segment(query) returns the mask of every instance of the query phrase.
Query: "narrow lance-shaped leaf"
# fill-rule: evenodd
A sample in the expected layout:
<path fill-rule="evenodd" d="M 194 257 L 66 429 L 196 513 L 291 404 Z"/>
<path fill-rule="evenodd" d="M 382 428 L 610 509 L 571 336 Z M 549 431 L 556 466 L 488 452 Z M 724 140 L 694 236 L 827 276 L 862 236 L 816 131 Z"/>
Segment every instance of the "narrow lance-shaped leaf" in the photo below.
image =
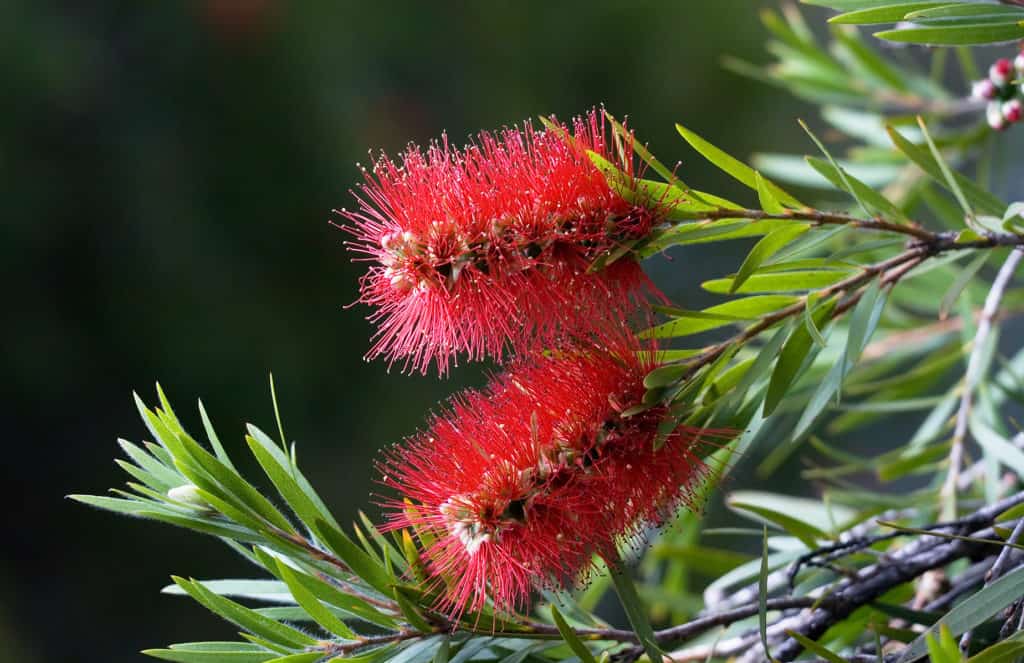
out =
<path fill-rule="evenodd" d="M 924 657 L 927 653 L 926 639 L 928 634 L 936 634 L 943 625 L 947 626 L 952 634 L 956 636 L 983 623 L 1015 601 L 1024 593 L 1024 567 L 1018 567 L 995 580 L 954 607 L 907 648 L 900 657 L 898 663 L 910 663 Z"/>
<path fill-rule="evenodd" d="M 789 387 L 796 379 L 808 355 L 812 350 L 813 339 L 806 325 L 798 325 L 794 330 L 782 349 L 770 382 L 764 405 L 764 415 L 768 416 L 773 412 L 788 392 Z M 816 327 L 820 328 L 829 320 L 836 303 L 836 299 L 831 299 L 819 305 L 811 317 Z"/>
<path fill-rule="evenodd" d="M 187 593 L 204 606 L 229 621 L 257 635 L 280 645 L 301 648 L 315 644 L 316 640 L 297 630 L 263 616 L 248 608 L 228 599 L 219 596 L 207 589 L 197 582 L 178 577 L 173 577 L 174 581 Z"/>
<path fill-rule="evenodd" d="M 583 642 L 579 638 L 563 617 L 556 606 L 551 606 L 552 617 L 559 632 L 566 643 L 570 648 L 579 658 L 582 663 L 597 663 L 593 655 Z"/>
<path fill-rule="evenodd" d="M 958 173 L 949 171 L 947 166 L 946 172 L 950 173 L 967 204 L 961 207 L 972 207 L 977 211 L 985 215 L 1001 216 L 1008 205 L 969 179 Z M 887 131 L 894 145 L 906 156 L 938 183 L 948 187 L 947 179 L 943 169 L 930 152 L 914 144 L 893 127 L 887 127 Z"/>
<path fill-rule="evenodd" d="M 627 568 L 621 561 L 616 564 L 609 564 L 609 572 L 617 594 L 630 622 L 642 645 L 652 663 L 660 663 L 664 656 L 655 641 L 654 632 L 647 615 L 647 609 L 643 604 Z"/>
<path fill-rule="evenodd" d="M 754 170 L 681 125 L 677 124 L 676 127 L 681 136 L 698 152 L 716 166 L 753 190 L 757 191 L 757 176 Z M 766 180 L 765 186 L 777 200 L 783 204 L 795 207 L 804 207 L 797 199 L 773 183 Z"/>
<path fill-rule="evenodd" d="M 762 534 L 762 556 L 760 562 L 760 570 L 758 576 L 758 608 L 759 630 L 764 656 L 769 660 L 773 660 L 769 644 L 767 632 L 767 612 L 769 563 L 768 544 L 768 534 L 767 525 L 763 525 Z"/>
<path fill-rule="evenodd" d="M 768 259 L 792 241 L 810 229 L 810 224 L 795 223 L 791 226 L 781 228 L 770 233 L 757 242 L 751 250 L 737 272 L 730 285 L 730 294 L 734 293 Z"/>
<path fill-rule="evenodd" d="M 300 581 L 297 573 L 282 561 L 278 560 L 278 571 L 281 577 L 287 585 L 290 592 L 299 605 L 323 628 L 334 635 L 347 639 L 354 640 L 357 636 L 344 622 L 322 604 Z"/>

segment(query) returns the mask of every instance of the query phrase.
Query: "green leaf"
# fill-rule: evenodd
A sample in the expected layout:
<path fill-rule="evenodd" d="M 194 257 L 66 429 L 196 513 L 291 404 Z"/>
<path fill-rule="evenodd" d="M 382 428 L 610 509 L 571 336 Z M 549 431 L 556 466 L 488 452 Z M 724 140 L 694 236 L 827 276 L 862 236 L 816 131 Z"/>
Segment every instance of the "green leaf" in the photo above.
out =
<path fill-rule="evenodd" d="M 990 252 L 982 251 L 966 266 L 959 273 L 943 297 L 939 309 L 939 318 L 944 319 L 948 317 L 949 312 L 963 291 L 973 279 L 991 256 Z"/>
<path fill-rule="evenodd" d="M 676 319 L 646 330 L 640 334 L 640 338 L 670 338 L 690 335 L 740 322 L 750 321 L 795 303 L 799 298 L 794 296 L 782 295 L 763 295 L 737 299 L 707 308 L 702 311 L 688 311 L 676 309 L 663 309 Z"/>
<path fill-rule="evenodd" d="M 759 173 L 755 171 L 755 181 L 756 189 L 762 210 L 770 214 L 781 214 L 785 212 L 785 208 L 773 194 L 767 185 L 767 181 Z"/>
<path fill-rule="evenodd" d="M 1011 470 L 1019 476 L 1024 476 L 1024 452 L 981 421 L 978 417 L 972 416 L 969 420 L 969 427 L 972 434 L 986 453 L 990 455 L 1001 464 Z"/>
<path fill-rule="evenodd" d="M 854 75 L 860 74 L 876 85 L 890 88 L 899 92 L 909 92 L 910 85 L 901 71 L 892 65 L 864 43 L 856 29 L 836 29 L 834 32 L 837 42 L 835 46 L 838 57 L 848 63 L 854 71 Z"/>
<path fill-rule="evenodd" d="M 734 293 L 768 259 L 792 241 L 810 229 L 810 224 L 795 224 L 788 227 L 781 228 L 770 233 L 757 242 L 751 250 L 737 272 L 730 285 L 730 294 Z"/>
<path fill-rule="evenodd" d="M 987 3 L 953 4 L 948 0 L 945 4 L 936 8 L 916 10 L 907 15 L 907 19 L 915 22 L 930 19 L 954 17 L 973 17 L 977 16 L 986 17 L 1011 15 L 1024 18 L 1024 8 L 1005 5 L 995 5 Z"/>
<path fill-rule="evenodd" d="M 597 663 L 592 653 L 579 638 L 575 632 L 568 624 L 563 617 L 556 606 L 552 605 L 551 610 L 553 620 L 563 639 L 573 652 L 580 659 L 581 663 Z"/>
<path fill-rule="evenodd" d="M 833 17 L 829 19 L 829 23 L 865 25 L 872 24 L 895 23 L 903 20 L 906 15 L 915 11 L 949 4 L 949 0 L 933 0 L 913 2 L 895 2 L 887 0 L 885 6 L 865 8 L 847 12 Z"/>
<path fill-rule="evenodd" d="M 295 601 L 313 618 L 315 622 L 328 632 L 345 639 L 354 640 L 358 637 L 345 623 L 319 601 L 302 583 L 299 579 L 299 574 L 279 559 L 277 565 L 279 575 L 283 579 Z"/>
<path fill-rule="evenodd" d="M 901 221 L 905 221 L 906 217 L 892 202 L 836 164 L 829 163 L 813 157 L 807 157 L 807 163 L 824 177 L 838 189 L 846 192 L 879 214 Z"/>
<path fill-rule="evenodd" d="M 960 653 L 958 644 L 953 638 L 947 626 L 942 625 L 938 634 L 929 633 L 926 637 L 926 643 L 930 660 L 934 663 L 961 663 L 963 659 Z"/>
<path fill-rule="evenodd" d="M 782 326 L 772 335 L 767 342 L 757 348 L 758 351 L 754 362 L 744 374 L 727 400 L 730 405 L 737 405 L 751 387 L 759 380 L 768 375 L 774 361 L 788 334 L 788 327 Z"/>
<path fill-rule="evenodd" d="M 769 563 L 767 525 L 764 525 L 762 531 L 762 553 L 758 578 L 758 605 L 759 631 L 764 654 L 767 660 L 773 661 L 767 635 L 767 611 Z"/>
<path fill-rule="evenodd" d="M 1024 632 L 1018 632 L 1006 640 L 997 643 L 979 652 L 968 659 L 967 663 L 1014 663 L 1024 656 Z"/>
<path fill-rule="evenodd" d="M 294 532 L 293 526 L 265 497 L 235 471 L 203 448 L 189 436 L 182 432 L 176 433 L 164 426 L 154 413 L 148 410 L 136 395 L 137 405 L 150 428 L 173 457 L 175 465 L 179 470 L 201 489 L 213 494 L 239 511 L 264 520 L 285 532 Z"/>
<path fill-rule="evenodd" d="M 179 663 L 264 663 L 276 658 L 278 654 L 249 643 L 237 642 L 202 642 L 173 645 L 168 649 L 145 649 L 141 653 L 154 658 Z"/>
<path fill-rule="evenodd" d="M 450 641 L 450 637 L 444 637 L 435 654 L 432 663 L 449 663 Z"/>
<path fill-rule="evenodd" d="M 403 594 L 402 587 L 395 586 L 392 595 L 395 599 L 403 616 L 410 625 L 417 630 L 423 633 L 430 633 L 434 631 L 433 627 L 429 624 L 421 613 L 418 607 L 407 597 Z"/>
<path fill-rule="evenodd" d="M 805 649 L 827 661 L 834 663 L 846 663 L 847 660 L 836 654 L 823 645 L 796 631 L 786 630 L 787 635 L 798 641 Z"/>
<path fill-rule="evenodd" d="M 693 148 L 713 164 L 745 185 L 756 191 L 758 187 L 756 172 L 749 167 L 681 125 L 677 124 L 676 128 L 679 133 Z M 803 207 L 803 204 L 791 195 L 770 181 L 764 180 L 764 186 L 776 200 L 783 204 L 794 207 Z"/>
<path fill-rule="evenodd" d="M 751 159 L 761 172 L 792 184 L 819 189 L 827 188 L 820 174 L 807 163 L 805 156 L 768 153 L 758 153 Z M 844 171 L 860 180 L 869 187 L 881 188 L 893 182 L 900 175 L 901 167 L 900 163 L 878 162 L 866 162 L 836 159 L 837 163 Z"/>
<path fill-rule="evenodd" d="M 805 360 L 812 350 L 813 339 L 806 325 L 797 325 L 781 351 L 770 381 L 764 404 L 764 416 L 769 416 L 782 401 L 787 394 L 790 386 L 795 381 L 805 364 Z M 830 319 L 837 300 L 832 299 L 819 305 L 812 315 L 813 322 L 817 328 L 823 327 Z"/>
<path fill-rule="evenodd" d="M 968 45 L 1015 41 L 1024 37 L 1024 24 L 1016 19 L 1001 20 L 997 22 L 985 22 L 975 19 L 976 22 L 903 28 L 878 32 L 874 36 L 878 38 L 897 42 L 936 45 Z"/>
<path fill-rule="evenodd" d="M 643 604 L 627 568 L 621 561 L 616 564 L 609 564 L 609 571 L 611 579 L 622 606 L 640 642 L 652 663 L 659 663 L 664 659 L 664 655 L 659 648 L 656 643 L 653 629 L 648 618 L 647 609 Z"/>
<path fill-rule="evenodd" d="M 663 164 L 639 141 L 605 109 L 604 114 L 615 132 L 624 140 L 629 140 L 635 153 L 668 183 L 678 188 L 690 196 L 697 198 L 698 202 L 706 202 L 701 199 L 700 194 L 689 187 L 672 171 Z"/>
<path fill-rule="evenodd" d="M 853 520 L 856 516 L 856 511 L 848 507 L 833 503 L 826 504 L 823 500 L 797 497 L 760 491 L 733 491 L 728 498 L 730 506 L 735 505 L 737 509 L 742 509 L 752 513 L 751 506 L 796 518 L 815 531 L 815 536 L 822 538 L 830 538 L 832 532 L 838 531 L 837 527 Z M 759 517 L 762 523 L 765 517 Z"/>
<path fill-rule="evenodd" d="M 316 531 L 320 532 L 327 547 L 336 555 L 358 576 L 380 592 L 386 595 L 391 595 L 392 586 L 397 584 L 397 580 L 393 575 L 389 574 L 382 564 L 357 545 L 339 528 L 322 520 L 316 520 L 315 525 Z"/>
<path fill-rule="evenodd" d="M 871 213 L 867 205 L 857 192 L 848 179 L 846 173 L 841 169 L 836 161 L 820 139 L 812 132 L 807 124 L 803 120 L 799 120 L 800 126 L 811 139 L 826 158 L 843 183 L 841 188 L 853 196 L 855 200 L 867 216 L 871 217 Z"/>
<path fill-rule="evenodd" d="M 244 629 L 279 645 L 301 648 L 315 644 L 316 640 L 297 630 L 263 616 L 248 608 L 228 599 L 224 598 L 205 588 L 201 583 L 178 577 L 172 577 L 175 583 L 198 602 L 216 614 Z"/>
<path fill-rule="evenodd" d="M 805 301 L 804 309 L 802 317 L 805 328 L 811 337 L 815 345 L 820 349 L 824 349 L 827 343 L 825 338 L 814 321 L 812 315 L 813 303 L 812 305 L 813 297 L 808 297 Z"/>
<path fill-rule="evenodd" d="M 942 175 L 946 186 L 954 195 L 962 210 L 966 218 L 970 220 L 974 220 L 975 214 L 970 205 L 951 169 L 945 160 L 932 138 L 922 117 L 918 116 L 917 120 L 932 156 Z"/>
<path fill-rule="evenodd" d="M 322 512 L 307 496 L 294 479 L 289 469 L 281 465 L 278 461 L 285 458 L 276 446 L 277 455 L 270 451 L 256 439 L 250 436 L 246 436 L 246 441 L 263 470 L 301 522 L 312 529 L 312 524 L 318 520 L 334 520 L 331 516 Z"/>
<path fill-rule="evenodd" d="M 260 601 L 282 603 L 295 603 L 294 598 L 286 585 L 280 581 L 260 579 L 251 580 L 245 579 L 228 579 L 224 580 L 195 581 L 210 591 L 221 596 L 228 596 Z M 188 595 L 177 583 L 162 587 L 161 593 L 172 595 Z"/>
<path fill-rule="evenodd" d="M 200 415 L 206 434 L 211 446 L 214 450 L 216 457 L 228 467 L 234 470 L 234 466 L 219 439 L 201 400 L 198 400 L 198 407 Z"/>
<path fill-rule="evenodd" d="M 739 500 L 733 495 L 728 498 L 727 503 L 730 508 L 754 516 L 763 523 L 772 523 L 803 542 L 810 551 L 818 548 L 818 541 L 832 538 L 823 531 L 800 519 L 798 512 L 784 513 L 780 511 L 754 503 Z"/>
<path fill-rule="evenodd" d="M 935 635 L 943 625 L 947 627 L 953 636 L 957 636 L 982 624 L 1018 599 L 1024 592 L 1024 567 L 1018 567 L 995 580 L 954 607 L 909 646 L 899 658 L 898 663 L 910 663 L 924 657 L 927 653 L 926 637 L 930 634 Z"/>
<path fill-rule="evenodd" d="M 893 127 L 887 127 L 887 131 L 892 141 L 897 148 L 934 180 L 948 187 L 948 183 L 942 167 L 930 152 L 909 141 Z M 957 173 L 951 173 L 952 177 L 963 196 L 968 206 L 983 214 L 1001 216 L 1006 209 L 1007 205 L 971 180 Z"/>
<path fill-rule="evenodd" d="M 184 478 L 179 473 L 163 464 L 139 447 L 123 439 L 119 439 L 118 443 L 125 452 L 136 464 L 147 472 L 164 487 L 165 491 L 185 483 Z"/>
<path fill-rule="evenodd" d="M 850 270 L 806 270 L 790 272 L 777 272 L 761 274 L 756 274 L 748 278 L 744 284 L 735 290 L 739 293 L 773 293 L 816 290 L 827 287 L 845 279 L 854 273 Z M 700 286 L 709 292 L 720 294 L 730 294 L 734 278 L 723 278 L 706 281 Z"/>
<path fill-rule="evenodd" d="M 252 448 L 252 440 L 259 444 L 272 459 L 283 474 L 280 478 L 283 486 L 287 487 L 291 497 L 283 491 L 281 486 L 277 486 L 279 491 L 293 509 L 297 504 L 301 504 L 304 511 L 311 515 L 314 513 L 335 527 L 340 527 L 322 500 L 296 465 L 295 459 L 275 444 L 271 438 L 258 428 L 250 424 L 246 427 L 249 434 L 247 441 Z M 303 518 L 303 522 L 308 525 L 310 521 Z"/>
<path fill-rule="evenodd" d="M 320 600 L 348 615 L 387 629 L 397 630 L 399 626 L 398 622 L 389 616 L 384 614 L 361 598 L 351 593 L 346 593 L 339 589 L 335 584 L 307 574 L 297 574 L 298 581 L 302 583 L 308 591 Z M 278 560 L 259 548 L 254 548 L 254 554 L 258 561 L 272 574 L 279 575 Z M 289 598 L 294 602 L 294 596 Z"/>
<path fill-rule="evenodd" d="M 311 652 L 297 653 L 272 659 L 272 660 L 267 663 L 313 663 L 324 658 L 324 653 L 320 651 Z"/>

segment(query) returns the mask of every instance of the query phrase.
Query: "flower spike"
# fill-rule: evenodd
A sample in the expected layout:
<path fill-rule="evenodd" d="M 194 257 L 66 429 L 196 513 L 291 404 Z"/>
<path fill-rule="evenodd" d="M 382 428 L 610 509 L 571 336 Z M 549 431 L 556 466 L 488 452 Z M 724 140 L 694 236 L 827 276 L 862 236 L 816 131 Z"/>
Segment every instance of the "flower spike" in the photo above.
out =
<path fill-rule="evenodd" d="M 382 155 L 355 196 L 359 209 L 339 212 L 349 223 L 343 227 L 355 237 L 348 247 L 371 266 L 361 280 L 361 301 L 375 309 L 368 318 L 379 326 L 367 359 L 381 357 L 408 370 L 426 372 L 434 362 L 442 375 L 463 355 L 471 360 L 500 359 L 509 351 L 526 352 L 559 343 L 560 339 L 584 337 L 633 314 L 648 294 L 660 296 L 629 254 L 600 270 L 590 270 L 595 259 L 644 236 L 660 221 L 657 202 L 648 207 L 631 203 L 612 187 L 587 155 L 589 150 L 619 164 L 633 178 L 632 142 L 625 140 L 620 153 L 609 141 L 607 123 L 597 110 L 558 130 L 538 131 L 530 125 L 480 135 L 465 149 L 453 148 L 445 137 L 425 150 L 410 145 L 398 163 Z"/>
<path fill-rule="evenodd" d="M 457 618 L 466 610 L 478 611 L 491 599 L 498 610 L 513 612 L 526 606 L 532 590 L 548 586 L 570 586 L 587 577 L 594 555 L 614 556 L 616 544 L 639 539 L 647 525 L 664 523 L 681 505 L 693 505 L 695 489 L 707 474 L 701 451 L 727 431 L 703 431 L 683 426 L 669 432 L 666 444 L 657 448 L 654 442 L 668 409 L 660 405 L 631 416 L 622 415 L 644 397 L 643 378 L 654 363 L 651 355 L 623 345 L 572 349 L 530 361 L 518 361 L 483 390 L 462 392 L 425 430 L 387 452 L 380 466 L 386 483 L 400 494 L 383 500 L 391 529 L 411 527 L 425 548 L 428 590 L 437 594 L 437 608 Z"/>

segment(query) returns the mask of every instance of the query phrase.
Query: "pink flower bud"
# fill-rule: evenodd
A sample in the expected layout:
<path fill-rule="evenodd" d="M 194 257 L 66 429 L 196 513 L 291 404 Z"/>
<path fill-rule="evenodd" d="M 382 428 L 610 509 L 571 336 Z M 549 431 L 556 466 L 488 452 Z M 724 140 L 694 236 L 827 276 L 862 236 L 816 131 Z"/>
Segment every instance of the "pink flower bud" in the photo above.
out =
<path fill-rule="evenodd" d="M 404 270 L 396 270 L 388 266 L 384 271 L 384 276 L 389 282 L 392 288 L 397 291 L 402 293 L 406 293 L 412 290 L 417 285 L 415 280 Z"/>
<path fill-rule="evenodd" d="M 1014 60 L 1014 67 L 1018 74 L 1024 75 L 1024 52 L 1017 54 Z"/>
<path fill-rule="evenodd" d="M 1013 99 L 1003 104 L 1001 110 L 1003 116 L 1008 123 L 1015 123 L 1021 120 L 1023 111 L 1021 101 L 1017 99 Z"/>
<path fill-rule="evenodd" d="M 989 72 L 989 78 L 996 86 L 1001 87 L 1006 85 L 1009 81 L 1013 71 L 1013 65 L 1009 59 L 1001 58 L 991 65 Z"/>
<path fill-rule="evenodd" d="M 384 234 L 381 238 L 380 241 L 381 248 L 386 251 L 393 251 L 396 247 L 396 245 L 401 234 L 399 231 L 395 231 Z"/>
<path fill-rule="evenodd" d="M 994 83 L 989 78 L 973 82 L 971 95 L 973 99 L 991 100 L 995 98 L 997 93 L 997 89 Z"/>
<path fill-rule="evenodd" d="M 1000 131 L 1004 129 L 1006 125 L 1006 121 L 1003 115 L 1002 108 L 1002 104 L 997 101 L 989 103 L 986 109 L 986 115 L 987 121 L 990 127 L 995 130 Z"/>

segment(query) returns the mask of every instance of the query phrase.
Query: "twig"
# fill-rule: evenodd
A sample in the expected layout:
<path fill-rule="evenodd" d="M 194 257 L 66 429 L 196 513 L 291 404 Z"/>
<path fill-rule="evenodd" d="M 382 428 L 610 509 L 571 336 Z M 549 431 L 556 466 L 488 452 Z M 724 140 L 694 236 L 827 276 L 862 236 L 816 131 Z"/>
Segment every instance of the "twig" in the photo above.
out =
<path fill-rule="evenodd" d="M 858 608 L 873 601 L 894 587 L 909 581 L 932 569 L 941 567 L 955 560 L 968 556 L 989 543 L 973 540 L 988 538 L 996 534 L 990 526 L 998 515 L 1024 502 L 1024 491 L 979 510 L 957 522 L 971 537 L 952 539 L 923 537 L 888 555 L 884 563 L 869 566 L 859 571 L 856 578 L 841 580 L 829 594 L 829 604 L 818 606 L 802 617 L 799 625 L 791 630 L 816 640 L 834 624 L 846 617 Z M 792 661 L 804 648 L 796 639 L 788 638 L 774 653 L 779 661 Z"/>
<path fill-rule="evenodd" d="M 662 643 L 689 638 L 703 633 L 717 626 L 728 625 L 755 615 L 759 614 L 759 606 L 756 602 L 745 606 L 701 617 L 685 624 L 655 632 L 656 641 Z M 783 610 L 797 608 L 805 608 L 815 604 L 815 599 L 811 597 L 791 597 L 787 598 L 770 599 L 766 602 L 768 610 Z M 828 603 L 828 599 L 819 599 L 819 603 Z"/>
<path fill-rule="evenodd" d="M 940 496 L 946 506 L 944 513 L 949 517 L 955 515 L 957 490 L 958 486 L 974 391 L 982 375 L 985 348 L 1005 292 L 1024 254 L 1020 247 L 1010 253 L 993 282 L 980 316 L 964 379 L 963 390 L 956 420 L 949 458 L 950 465 L 948 475 L 941 491 Z"/>
<path fill-rule="evenodd" d="M 417 638 L 423 637 L 427 634 L 417 631 L 403 630 L 392 634 L 377 636 L 365 636 L 353 641 L 335 642 L 327 642 L 310 649 L 310 651 L 321 651 L 327 656 L 341 656 L 350 654 L 355 651 L 367 647 L 380 646 Z"/>
<path fill-rule="evenodd" d="M 985 577 L 984 587 L 987 587 L 1000 576 L 1008 563 L 1014 551 L 1012 544 L 1016 544 L 1024 533 L 1024 519 L 1019 519 L 1011 534 L 1007 539 L 1007 543 L 1010 544 L 1003 547 L 995 561 Z M 972 635 L 972 630 L 967 630 L 963 635 L 960 641 L 960 649 L 965 653 L 969 651 Z"/>
<path fill-rule="evenodd" d="M 711 346 L 700 354 L 685 362 L 688 368 L 683 378 L 688 378 L 702 367 L 715 361 L 721 354 L 734 345 L 744 343 L 777 324 L 806 310 L 806 296 L 795 303 L 763 317 L 759 321 L 725 341 Z M 929 255 L 930 249 L 925 246 L 917 246 L 884 261 L 864 267 L 860 273 L 847 278 L 817 292 L 820 302 L 838 294 L 859 288 L 888 271 L 912 262 L 916 264 Z M 845 311 L 851 305 L 847 305 L 838 312 Z"/>
<path fill-rule="evenodd" d="M 741 209 L 719 208 L 715 210 L 700 213 L 702 218 L 710 220 L 735 219 L 766 220 L 790 220 L 807 221 L 820 225 L 842 225 L 906 235 L 927 243 L 937 241 L 939 234 L 927 230 L 916 224 L 903 224 L 891 222 L 879 217 L 871 219 L 865 219 L 849 214 L 816 210 L 791 210 L 781 213 L 771 213 L 754 209 Z"/>

